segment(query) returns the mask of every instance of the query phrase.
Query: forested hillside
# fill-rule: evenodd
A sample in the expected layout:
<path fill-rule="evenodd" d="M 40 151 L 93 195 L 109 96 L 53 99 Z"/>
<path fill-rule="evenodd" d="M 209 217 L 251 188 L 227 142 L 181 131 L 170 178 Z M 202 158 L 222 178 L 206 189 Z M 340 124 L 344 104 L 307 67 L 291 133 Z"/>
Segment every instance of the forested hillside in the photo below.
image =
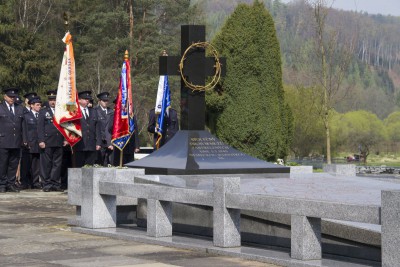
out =
<path fill-rule="evenodd" d="M 346 77 L 342 86 L 346 93 L 345 97 L 334 107 L 338 112 L 346 112 L 351 110 L 364 109 L 372 112 L 383 118 L 400 107 L 400 17 L 386 16 L 337 10 L 331 9 L 328 14 L 327 23 L 328 28 L 337 29 L 339 33 L 337 37 L 338 44 L 347 44 L 350 38 L 355 47 L 352 61 Z M 282 54 L 284 82 L 286 84 L 307 86 L 309 79 L 305 64 L 310 64 L 306 59 L 314 52 L 310 48 L 310 42 L 313 42 L 314 27 L 311 7 L 305 0 L 295 0 L 287 5 L 278 0 L 260 0 L 270 12 L 274 19 Z M 192 0 L 192 3 L 200 4 L 206 15 L 209 40 L 220 29 L 228 15 L 232 12 L 238 3 L 246 3 L 251 4 L 254 0 Z"/>
<path fill-rule="evenodd" d="M 158 57 L 165 48 L 170 55 L 177 55 L 180 50 L 180 24 L 207 24 L 207 40 L 212 40 L 223 24 L 239 3 L 253 4 L 252 0 L 109 0 L 0 0 L 0 87 L 16 86 L 22 89 L 21 95 L 30 91 L 37 91 L 43 97 L 46 90 L 55 89 L 57 85 L 64 45 L 61 40 L 65 33 L 63 15 L 65 11 L 69 16 L 69 29 L 73 37 L 76 65 L 78 90 L 90 90 L 95 94 L 101 91 L 109 91 L 114 97 L 118 87 L 119 75 L 124 52 L 127 48 L 131 55 L 134 99 L 142 145 L 151 143 L 152 138 L 147 133 L 148 110 L 154 105 L 158 80 Z M 381 120 L 400 107 L 400 18 L 334 10 L 329 10 L 327 29 L 338 29 L 337 41 L 342 46 L 353 40 L 354 47 L 351 64 L 344 80 L 341 84 L 341 90 L 346 93 L 341 100 L 336 102 L 335 108 L 337 112 L 343 113 L 353 110 L 363 109 L 377 114 Z M 297 89 L 309 86 L 311 82 L 308 71 L 310 59 L 314 58 L 312 48 L 313 36 L 315 32 L 310 13 L 313 9 L 303 0 L 299 0 L 286 5 L 278 0 L 258 0 L 263 3 L 273 17 L 281 50 L 284 87 Z M 172 90 L 173 99 L 172 105 L 179 110 L 179 90 Z M 179 88 L 179 77 L 170 77 L 171 88 Z"/>

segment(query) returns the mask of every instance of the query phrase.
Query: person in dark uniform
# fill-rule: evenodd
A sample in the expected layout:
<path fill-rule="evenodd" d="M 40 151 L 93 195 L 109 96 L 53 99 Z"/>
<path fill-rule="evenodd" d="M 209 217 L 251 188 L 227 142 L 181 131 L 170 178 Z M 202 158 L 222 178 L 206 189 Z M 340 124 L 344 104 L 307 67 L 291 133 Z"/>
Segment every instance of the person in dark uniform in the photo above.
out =
<path fill-rule="evenodd" d="M 30 92 L 28 93 L 27 93 L 23 95 L 24 99 L 25 107 L 26 111 L 29 112 L 31 108 L 30 103 L 29 105 L 29 100 L 34 97 L 37 97 L 37 93 L 35 92 Z"/>
<path fill-rule="evenodd" d="M 100 125 L 101 133 L 101 149 L 98 151 L 97 156 L 96 164 L 98 164 L 104 166 L 108 166 L 108 164 L 111 164 L 110 157 L 111 159 L 112 150 L 109 150 L 108 147 L 106 137 L 106 128 L 108 115 L 114 111 L 112 109 L 108 107 L 109 99 L 109 95 L 111 95 L 107 92 L 103 92 L 97 95 L 98 101 L 98 106 L 93 109 L 97 112 L 98 121 Z"/>
<path fill-rule="evenodd" d="M 31 171 L 32 167 L 32 161 L 31 163 L 32 156 L 29 150 L 30 150 L 27 146 L 23 145 L 21 149 L 20 170 L 20 189 L 30 189 L 31 187 L 32 175 Z M 24 114 L 29 114 L 31 110 L 31 107 L 29 103 L 29 100 L 34 97 L 37 97 L 37 93 L 33 92 L 30 92 L 23 95 L 24 99 L 25 106 L 24 107 Z"/>
<path fill-rule="evenodd" d="M 166 143 L 171 139 L 173 138 L 173 137 L 179 129 L 179 124 L 176 110 L 171 108 L 166 112 L 165 113 L 165 119 L 163 127 L 163 134 L 159 147 L 163 146 Z M 157 117 L 155 113 L 155 109 L 154 108 L 150 110 L 149 115 L 149 121 L 147 131 L 154 134 L 154 149 L 156 149 L 156 143 L 158 136 L 157 132 L 156 131 Z"/>
<path fill-rule="evenodd" d="M 15 99 L 15 104 L 21 106 L 22 106 L 23 101 L 22 100 L 20 97 L 20 96 L 17 95 Z M 25 110 L 24 111 L 25 113 Z"/>
<path fill-rule="evenodd" d="M 40 110 L 38 120 L 38 141 L 40 149 L 40 171 L 43 182 L 43 192 L 56 191 L 63 191 L 61 188 L 61 168 L 63 152 L 63 147 L 67 144 L 63 136 L 55 126 L 53 122 L 56 100 L 56 91 L 52 90 L 47 92 L 48 102 L 49 106 Z"/>
<path fill-rule="evenodd" d="M 14 103 L 18 92 L 18 88 L 7 88 L 3 90 L 4 96 L 4 100 L 0 105 L 0 160 L 0 193 L 9 192 L 19 192 L 19 190 L 16 186 L 16 177 L 22 142 L 23 107 Z"/>
<path fill-rule="evenodd" d="M 130 139 L 126 145 L 123 151 L 123 157 L 122 164 L 125 164 L 134 161 L 134 154 L 140 152 L 140 146 L 138 134 L 136 116 L 134 116 L 134 123 L 135 127 L 133 137 L 132 135 Z M 107 145 L 108 149 L 113 151 L 111 164 L 114 166 L 120 166 L 120 150 L 112 145 L 111 140 L 112 142 L 112 136 L 114 116 L 114 110 L 108 118 L 106 129 L 106 135 Z M 112 101 L 115 105 L 116 100 Z"/>
<path fill-rule="evenodd" d="M 25 113 L 24 112 L 23 135 L 23 141 L 24 147 L 28 148 L 29 156 L 30 168 L 25 171 L 30 172 L 30 176 L 31 180 L 21 180 L 21 184 L 24 189 L 32 188 L 33 189 L 41 189 L 40 176 L 40 151 L 38 143 L 38 131 L 37 129 L 39 113 L 41 108 L 41 104 L 42 102 L 39 96 L 31 97 L 28 102 L 30 106 L 30 111 Z M 21 167 L 22 169 L 22 162 Z"/>
<path fill-rule="evenodd" d="M 88 105 L 89 102 L 92 97 L 90 91 L 83 91 L 78 93 L 79 103 L 80 108 L 82 112 L 82 117 L 80 120 L 81 124 L 82 138 L 74 147 L 75 159 L 75 167 L 79 168 L 85 165 L 94 165 L 96 161 L 97 157 L 97 151 L 101 149 L 101 135 L 100 124 L 98 121 L 97 112 L 93 108 L 89 108 Z"/>
<path fill-rule="evenodd" d="M 62 164 L 61 171 L 61 189 L 66 190 L 68 187 L 68 168 L 73 168 L 72 152 L 71 147 L 70 145 L 65 145 L 63 148 Z"/>

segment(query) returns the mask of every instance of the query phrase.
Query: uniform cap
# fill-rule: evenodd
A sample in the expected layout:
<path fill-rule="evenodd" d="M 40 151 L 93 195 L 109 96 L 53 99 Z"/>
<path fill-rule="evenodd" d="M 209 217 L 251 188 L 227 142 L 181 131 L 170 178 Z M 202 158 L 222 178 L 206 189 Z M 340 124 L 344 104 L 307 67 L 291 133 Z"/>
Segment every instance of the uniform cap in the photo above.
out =
<path fill-rule="evenodd" d="M 54 99 L 56 99 L 57 92 L 54 90 L 48 90 L 46 94 L 49 100 Z"/>
<path fill-rule="evenodd" d="M 38 96 L 33 97 L 29 98 L 28 104 L 42 103 L 41 98 Z"/>
<path fill-rule="evenodd" d="M 110 96 L 109 92 L 103 92 L 99 94 L 97 94 L 97 98 L 100 100 L 105 101 L 109 101 L 109 94 Z"/>
<path fill-rule="evenodd" d="M 38 96 L 37 95 L 37 93 L 35 92 L 31 92 L 24 94 L 23 97 L 26 98 L 30 99 L 30 98 Z"/>
<path fill-rule="evenodd" d="M 3 89 L 3 93 L 10 97 L 17 97 L 18 95 L 19 89 L 14 87 L 10 88 L 5 88 Z"/>
<path fill-rule="evenodd" d="M 81 99 L 86 99 L 90 100 L 92 99 L 91 92 L 92 91 L 83 91 L 78 93 L 78 97 Z"/>
<path fill-rule="evenodd" d="M 15 103 L 18 105 L 22 104 L 23 102 L 21 99 L 21 97 L 17 95 L 15 98 Z"/>

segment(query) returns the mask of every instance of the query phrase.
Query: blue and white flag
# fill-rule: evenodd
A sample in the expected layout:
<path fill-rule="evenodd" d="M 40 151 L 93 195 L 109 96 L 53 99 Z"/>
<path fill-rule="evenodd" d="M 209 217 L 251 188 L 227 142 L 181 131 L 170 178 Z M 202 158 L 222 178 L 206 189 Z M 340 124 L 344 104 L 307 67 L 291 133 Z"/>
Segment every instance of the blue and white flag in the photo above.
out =
<path fill-rule="evenodd" d="M 163 75 L 164 76 L 160 76 L 160 78 L 158 88 L 157 97 L 155 109 L 155 114 L 159 114 L 155 131 L 157 132 L 158 136 L 156 143 L 156 146 L 158 150 L 163 134 L 163 130 L 165 122 L 165 116 L 168 116 L 169 109 L 171 106 L 171 99 L 169 86 L 168 77 Z"/>

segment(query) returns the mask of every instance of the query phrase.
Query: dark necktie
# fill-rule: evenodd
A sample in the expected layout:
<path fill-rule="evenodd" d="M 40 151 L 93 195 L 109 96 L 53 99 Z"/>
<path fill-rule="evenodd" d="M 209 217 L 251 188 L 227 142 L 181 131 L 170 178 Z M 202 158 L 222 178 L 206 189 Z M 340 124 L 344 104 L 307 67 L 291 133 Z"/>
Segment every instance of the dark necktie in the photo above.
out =
<path fill-rule="evenodd" d="M 88 119 L 88 115 L 86 107 L 84 110 L 85 115 L 85 119 Z"/>
<path fill-rule="evenodd" d="M 13 116 L 14 114 L 14 113 L 11 105 L 8 107 L 10 107 L 10 111 Z"/>
<path fill-rule="evenodd" d="M 38 113 L 36 111 L 35 116 L 37 120 L 38 117 Z"/>

